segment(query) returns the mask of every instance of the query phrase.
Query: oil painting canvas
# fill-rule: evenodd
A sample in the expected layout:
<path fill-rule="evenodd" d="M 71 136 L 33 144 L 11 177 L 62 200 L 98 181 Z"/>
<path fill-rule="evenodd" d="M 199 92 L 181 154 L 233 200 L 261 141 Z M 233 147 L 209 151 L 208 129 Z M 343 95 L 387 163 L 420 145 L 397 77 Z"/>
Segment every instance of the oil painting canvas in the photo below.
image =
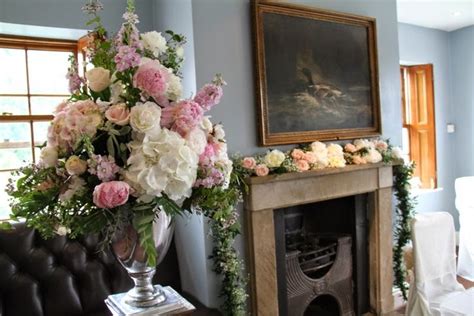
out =
<path fill-rule="evenodd" d="M 342 139 L 378 133 L 380 128 L 378 110 L 379 105 L 377 84 L 374 35 L 371 20 L 362 19 L 361 23 L 344 20 L 345 16 L 313 13 L 309 15 L 277 6 L 262 6 L 257 12 L 257 45 L 261 44 L 257 57 L 259 65 L 260 110 L 261 118 L 261 135 L 265 145 L 279 144 L 328 139 Z"/>

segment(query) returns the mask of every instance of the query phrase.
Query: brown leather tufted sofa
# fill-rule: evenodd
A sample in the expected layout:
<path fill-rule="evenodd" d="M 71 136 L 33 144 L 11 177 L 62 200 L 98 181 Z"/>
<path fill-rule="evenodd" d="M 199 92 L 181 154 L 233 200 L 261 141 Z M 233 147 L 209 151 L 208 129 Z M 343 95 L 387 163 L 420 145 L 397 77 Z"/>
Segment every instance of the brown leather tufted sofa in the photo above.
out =
<path fill-rule="evenodd" d="M 49 240 L 44 240 L 33 230 L 19 223 L 13 231 L 0 231 L 0 316 L 67 316 L 86 315 L 91 316 L 110 315 L 103 301 L 111 293 L 123 292 L 131 288 L 132 284 L 125 271 L 108 250 L 103 252 L 98 250 L 98 239 L 96 235 L 80 239 L 72 240 L 59 236 Z M 154 282 L 172 286 L 180 292 L 179 272 L 174 244 L 172 244 L 165 259 L 158 269 Z"/>

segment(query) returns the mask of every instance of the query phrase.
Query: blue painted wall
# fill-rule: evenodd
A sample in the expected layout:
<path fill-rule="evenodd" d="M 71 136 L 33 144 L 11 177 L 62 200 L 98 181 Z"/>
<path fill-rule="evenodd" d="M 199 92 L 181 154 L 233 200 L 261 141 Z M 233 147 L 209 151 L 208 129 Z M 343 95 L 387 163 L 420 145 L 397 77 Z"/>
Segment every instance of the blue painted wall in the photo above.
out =
<path fill-rule="evenodd" d="M 451 64 L 452 78 L 451 82 L 452 102 L 457 130 L 455 136 L 455 155 L 450 157 L 450 163 L 455 162 L 455 177 L 470 176 L 474 176 L 474 26 L 470 26 L 450 33 Z"/>
<path fill-rule="evenodd" d="M 455 134 L 448 134 L 446 131 L 446 124 L 455 121 L 455 113 L 452 105 L 450 83 L 453 79 L 450 64 L 450 33 L 443 31 L 399 23 L 399 36 L 400 62 L 410 64 L 433 64 L 434 76 L 435 111 L 436 137 L 438 178 L 438 185 L 442 190 L 433 191 L 419 195 L 417 208 L 417 212 L 449 211 L 454 216 L 457 223 L 457 216 L 454 205 L 454 180 L 455 164 L 453 164 L 455 148 Z"/>
<path fill-rule="evenodd" d="M 83 14 L 81 10 L 86 0 L 0 0 L 0 22 L 4 22 L 21 24 L 79 29 L 86 29 L 85 24 L 87 20 L 87 15 Z M 103 22 L 107 29 L 116 33 L 122 22 L 122 15 L 126 7 L 126 0 L 102 0 L 105 10 L 101 12 Z M 136 0 L 136 8 L 140 18 L 139 29 L 146 31 L 151 30 L 153 25 L 153 18 L 150 0 Z"/>

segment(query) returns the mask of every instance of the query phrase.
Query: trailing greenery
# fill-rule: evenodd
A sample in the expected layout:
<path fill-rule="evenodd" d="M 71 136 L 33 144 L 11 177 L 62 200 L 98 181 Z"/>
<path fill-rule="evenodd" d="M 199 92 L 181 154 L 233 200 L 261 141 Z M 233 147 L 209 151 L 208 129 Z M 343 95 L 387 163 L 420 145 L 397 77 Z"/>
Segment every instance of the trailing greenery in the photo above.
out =
<path fill-rule="evenodd" d="M 414 163 L 409 164 L 403 164 L 394 166 L 394 189 L 397 202 L 395 211 L 396 215 L 395 236 L 395 243 L 393 251 L 393 258 L 394 280 L 395 285 L 401 292 L 405 300 L 407 300 L 407 293 L 408 287 L 405 282 L 406 270 L 403 260 L 403 247 L 410 241 L 411 237 L 410 221 L 414 214 L 414 210 L 416 202 L 414 197 L 411 196 L 409 191 L 410 185 L 409 181 L 410 181 L 413 175 L 415 167 Z"/>
<path fill-rule="evenodd" d="M 243 267 L 244 265 L 233 245 L 236 237 L 241 233 L 236 208 L 238 202 L 242 200 L 242 193 L 246 191 L 246 186 L 242 178 L 242 174 L 234 170 L 231 176 L 229 187 L 226 190 L 220 187 L 208 188 L 201 187 L 194 191 L 192 196 L 188 202 L 188 206 L 196 209 L 204 214 L 209 220 L 211 227 L 211 233 L 214 245 L 210 259 L 213 259 L 213 270 L 222 277 L 222 284 L 220 296 L 224 298 L 224 302 L 222 308 L 226 315 L 238 316 L 246 314 L 247 289 L 247 279 L 242 276 Z"/>

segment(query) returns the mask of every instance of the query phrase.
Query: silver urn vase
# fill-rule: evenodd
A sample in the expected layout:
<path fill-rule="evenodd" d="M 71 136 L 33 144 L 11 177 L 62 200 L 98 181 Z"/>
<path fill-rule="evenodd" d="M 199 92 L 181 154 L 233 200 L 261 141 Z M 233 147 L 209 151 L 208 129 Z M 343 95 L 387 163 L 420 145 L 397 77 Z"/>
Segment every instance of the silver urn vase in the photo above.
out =
<path fill-rule="evenodd" d="M 152 279 L 156 271 L 156 267 L 151 267 L 147 265 L 147 256 L 144 249 L 141 245 L 139 234 L 131 224 L 118 231 L 112 240 L 111 247 L 112 251 L 117 259 L 126 270 L 134 283 L 134 287 L 125 295 L 125 303 L 131 306 L 144 308 L 153 306 L 163 302 L 167 299 L 159 286 L 153 286 Z M 169 248 L 172 238 L 174 230 L 174 222 L 171 216 L 160 210 L 153 224 L 153 237 L 157 254 L 157 265 L 163 260 Z"/>

